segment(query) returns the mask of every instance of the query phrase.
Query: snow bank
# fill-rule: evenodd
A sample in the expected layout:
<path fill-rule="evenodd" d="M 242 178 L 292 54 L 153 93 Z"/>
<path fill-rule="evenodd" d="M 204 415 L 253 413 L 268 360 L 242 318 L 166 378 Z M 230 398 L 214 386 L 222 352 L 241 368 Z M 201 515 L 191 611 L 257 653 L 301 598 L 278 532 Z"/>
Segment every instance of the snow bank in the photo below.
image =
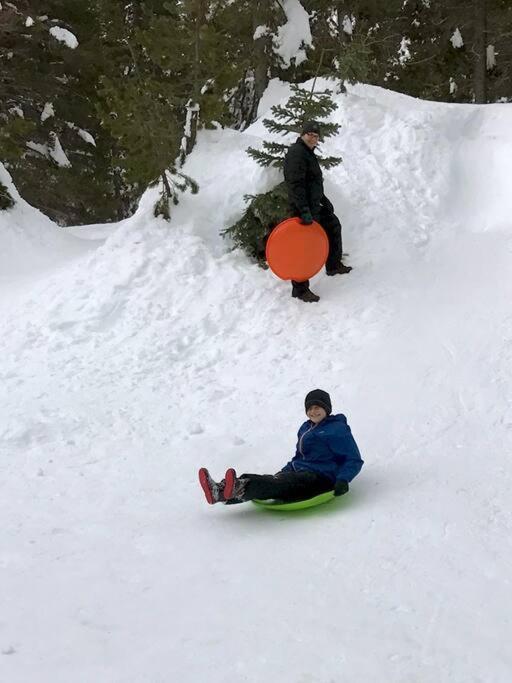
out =
<path fill-rule="evenodd" d="M 38 270 L 51 268 L 75 255 L 83 254 L 83 244 L 82 240 L 70 238 L 67 234 L 39 211 L 22 199 L 15 187 L 11 176 L 0 162 L 0 181 L 6 186 L 16 202 L 15 206 L 11 209 L 6 211 L 0 211 L 0 281 L 5 283 L 7 278 L 30 275 L 36 279 Z"/>
<path fill-rule="evenodd" d="M 452 145 L 450 163 L 450 187 L 451 191 L 449 213 L 454 220 L 475 231 L 502 230 L 509 233 L 512 225 L 512 195 L 510 191 L 511 153 L 510 132 L 512 128 L 512 105 L 499 104 L 483 107 L 468 107 L 467 114 L 457 127 L 457 135 Z"/>

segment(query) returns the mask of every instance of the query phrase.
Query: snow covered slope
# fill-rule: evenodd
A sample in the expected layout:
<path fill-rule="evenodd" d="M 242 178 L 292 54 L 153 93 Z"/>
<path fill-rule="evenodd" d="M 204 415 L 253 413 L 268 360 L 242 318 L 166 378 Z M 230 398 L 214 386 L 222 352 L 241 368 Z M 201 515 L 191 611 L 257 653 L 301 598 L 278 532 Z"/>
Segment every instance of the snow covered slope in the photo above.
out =
<path fill-rule="evenodd" d="M 511 674 L 512 556 L 511 474 L 512 248 L 512 106 L 435 105 L 363 85 L 340 97 L 335 119 L 344 127 L 327 152 L 344 156 L 344 164 L 326 174 L 326 189 L 343 221 L 350 276 L 314 279 L 312 287 L 323 299 L 315 306 L 291 300 L 289 286 L 226 248 L 217 234 L 243 211 L 243 194 L 267 189 L 277 177 L 257 167 L 243 151 L 268 135 L 259 121 L 242 134 L 232 131 L 205 131 L 185 170 L 200 182 L 201 193 L 181 201 L 171 226 L 151 218 L 149 195 L 136 216 L 114 227 L 77 229 L 65 235 L 27 207 L 0 214 L 0 246 L 11 244 L 2 286 L 0 356 L 1 456 L 0 513 L 3 524 L 0 560 L 0 680 L 10 683 L 195 683 L 199 682 L 364 683 L 509 683 Z M 303 394 L 316 386 L 330 391 L 337 411 L 346 413 L 366 463 L 348 495 L 324 507 L 292 515 L 267 513 L 252 506 L 207 507 L 196 481 L 197 467 L 207 464 L 219 478 L 228 465 L 242 471 L 276 471 L 291 456 L 303 411 Z M 286 99 L 286 87 L 273 81 L 263 105 Z"/>

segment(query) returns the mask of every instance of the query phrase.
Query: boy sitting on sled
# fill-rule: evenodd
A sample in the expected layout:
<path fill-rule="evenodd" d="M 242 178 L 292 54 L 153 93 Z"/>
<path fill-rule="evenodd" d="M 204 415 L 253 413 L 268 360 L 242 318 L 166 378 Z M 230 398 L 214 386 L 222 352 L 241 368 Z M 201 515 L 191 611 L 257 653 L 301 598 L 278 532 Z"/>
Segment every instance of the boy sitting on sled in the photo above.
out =
<path fill-rule="evenodd" d="M 208 503 L 213 504 L 220 502 L 228 504 L 239 503 L 252 500 L 277 499 L 287 503 L 308 499 L 333 489 L 336 496 L 342 495 L 349 490 L 349 483 L 361 470 L 363 462 L 345 416 L 341 414 L 331 415 L 332 408 L 329 394 L 323 390 L 317 389 L 308 393 L 305 399 L 305 408 L 308 419 L 299 429 L 295 456 L 277 473 L 273 475 L 243 474 L 238 478 L 233 468 L 228 469 L 223 480 L 218 483 L 213 480 L 206 468 L 199 469 L 199 480 Z"/>

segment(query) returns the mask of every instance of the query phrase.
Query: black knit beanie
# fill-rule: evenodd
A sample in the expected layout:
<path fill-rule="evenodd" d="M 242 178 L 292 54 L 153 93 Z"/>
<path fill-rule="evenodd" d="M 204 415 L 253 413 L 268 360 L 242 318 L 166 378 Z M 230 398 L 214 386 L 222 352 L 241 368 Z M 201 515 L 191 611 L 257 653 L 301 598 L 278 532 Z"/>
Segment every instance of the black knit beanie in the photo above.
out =
<path fill-rule="evenodd" d="M 301 135 L 303 135 L 307 133 L 315 133 L 320 136 L 320 125 L 317 121 L 311 120 L 307 121 L 303 124 L 302 129 Z"/>
<path fill-rule="evenodd" d="M 332 411 L 332 406 L 330 397 L 328 393 L 320 389 L 316 389 L 311 391 L 306 395 L 305 400 L 305 407 L 306 413 L 310 407 L 314 405 L 321 407 L 326 411 L 327 415 L 330 415 Z"/>

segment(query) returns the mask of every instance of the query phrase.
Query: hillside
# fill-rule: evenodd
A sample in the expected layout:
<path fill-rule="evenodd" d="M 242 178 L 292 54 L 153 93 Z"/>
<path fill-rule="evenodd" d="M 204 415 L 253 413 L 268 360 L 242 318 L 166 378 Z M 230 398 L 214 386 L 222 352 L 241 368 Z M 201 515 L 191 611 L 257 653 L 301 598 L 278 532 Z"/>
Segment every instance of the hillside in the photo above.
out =
<path fill-rule="evenodd" d="M 61 230 L 25 203 L 0 216 L 1 285 L 0 394 L 1 520 L 0 679 L 9 683 L 210 683 L 278 681 L 282 683 L 509 683 L 512 664 L 510 651 L 512 531 L 511 491 L 512 235 L 512 105 L 452 105 L 424 102 L 369 86 L 352 86 L 332 118 L 343 126 L 327 151 L 344 157 L 344 164 L 326 173 L 326 190 L 342 220 L 350 276 L 315 278 L 311 288 L 323 298 L 316 306 L 291 300 L 289 287 L 226 246 L 218 232 L 241 214 L 244 193 L 266 190 L 277 177 L 257 166 L 243 151 L 268 135 L 260 120 L 243 133 L 227 130 L 205 131 L 185 170 L 200 182 L 200 194 L 183 198 L 170 224 L 151 218 L 151 195 L 146 196 L 136 215 L 120 224 Z M 316 386 L 330 391 L 336 411 L 346 413 L 366 464 L 348 495 L 324 507 L 298 514 L 266 513 L 251 505 L 207 507 L 196 480 L 197 467 L 207 465 L 219 478 L 228 465 L 243 471 L 277 471 L 293 452 L 306 392 Z M 287 98 L 286 86 L 273 80 L 259 111 Z"/>

